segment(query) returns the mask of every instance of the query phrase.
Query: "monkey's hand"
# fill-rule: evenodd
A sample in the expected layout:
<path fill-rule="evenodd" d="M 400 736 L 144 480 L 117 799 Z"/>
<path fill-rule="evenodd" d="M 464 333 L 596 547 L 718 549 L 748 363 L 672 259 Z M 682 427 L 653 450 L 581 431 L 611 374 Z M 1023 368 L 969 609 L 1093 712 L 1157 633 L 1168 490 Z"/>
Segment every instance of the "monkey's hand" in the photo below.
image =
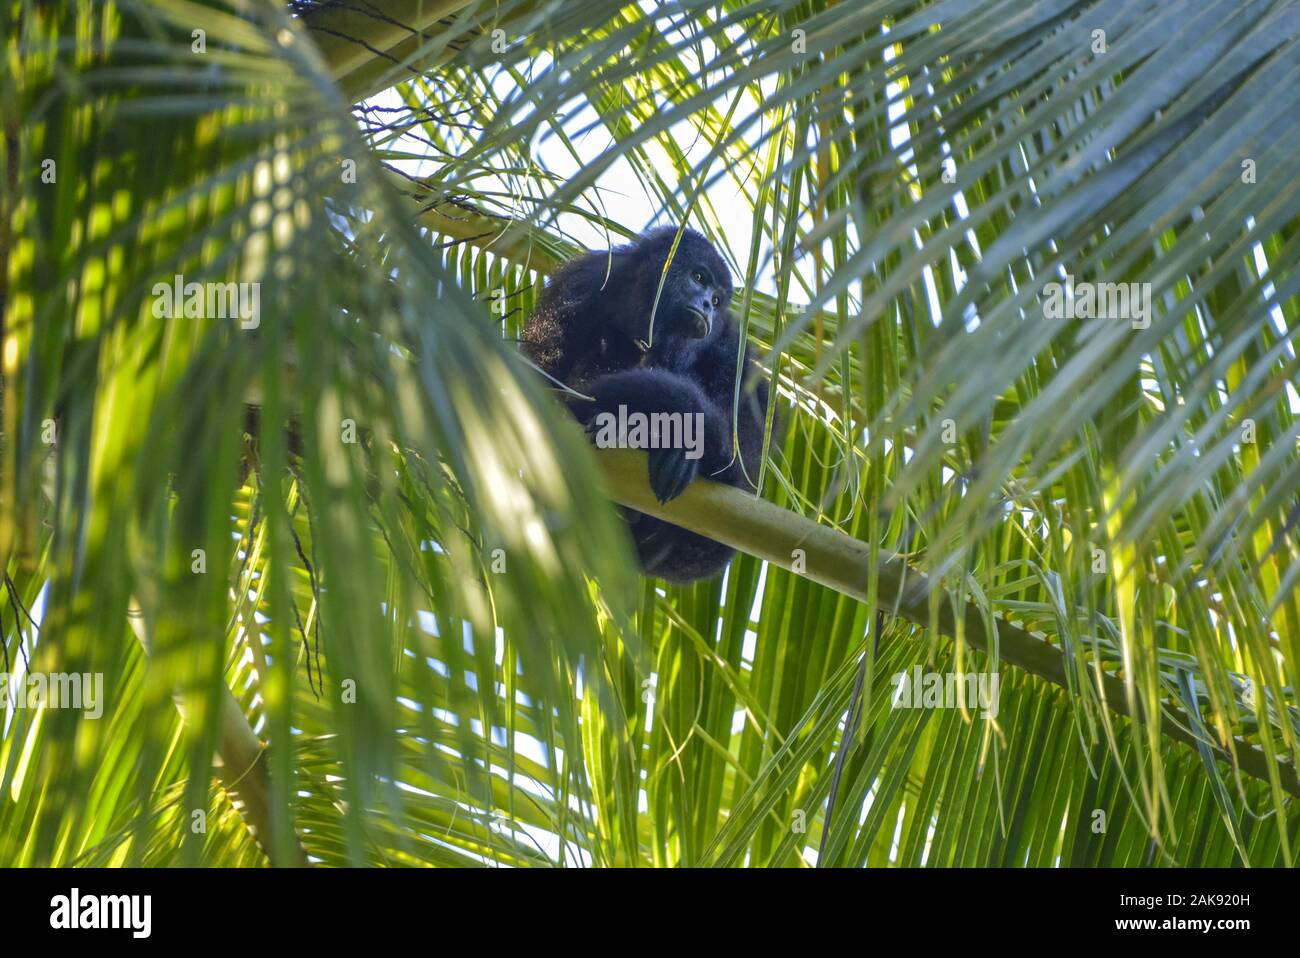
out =
<path fill-rule="evenodd" d="M 681 495 L 699 472 L 699 460 L 687 458 L 687 449 L 659 447 L 650 449 L 648 455 L 648 476 L 650 485 L 657 499 L 662 505 Z"/>

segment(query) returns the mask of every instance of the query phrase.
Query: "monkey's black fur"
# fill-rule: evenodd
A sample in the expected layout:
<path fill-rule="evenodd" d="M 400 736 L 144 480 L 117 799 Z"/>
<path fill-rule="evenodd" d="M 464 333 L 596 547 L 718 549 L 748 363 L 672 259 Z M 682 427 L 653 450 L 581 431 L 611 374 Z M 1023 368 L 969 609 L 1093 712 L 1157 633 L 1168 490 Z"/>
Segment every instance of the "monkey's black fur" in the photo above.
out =
<path fill-rule="evenodd" d="M 737 362 L 741 349 L 739 333 L 727 307 L 733 291 L 729 269 L 710 243 L 696 231 L 684 231 L 666 277 L 661 276 L 677 231 L 669 227 L 650 232 L 640 242 L 577 258 L 555 273 L 523 335 L 524 351 L 546 374 L 595 400 L 568 399 L 569 407 L 590 431 L 599 412 L 617 414 L 621 404 L 631 413 L 704 413 L 703 456 L 689 460 L 684 449 L 651 449 L 648 468 L 650 485 L 661 503 L 676 498 L 697 475 L 751 491 L 759 473 L 768 391 L 746 344 L 737 423 L 739 458 L 733 452 L 732 432 Z M 729 547 L 645 514 L 624 510 L 644 573 L 681 584 L 714 575 L 724 568 L 734 552 Z"/>

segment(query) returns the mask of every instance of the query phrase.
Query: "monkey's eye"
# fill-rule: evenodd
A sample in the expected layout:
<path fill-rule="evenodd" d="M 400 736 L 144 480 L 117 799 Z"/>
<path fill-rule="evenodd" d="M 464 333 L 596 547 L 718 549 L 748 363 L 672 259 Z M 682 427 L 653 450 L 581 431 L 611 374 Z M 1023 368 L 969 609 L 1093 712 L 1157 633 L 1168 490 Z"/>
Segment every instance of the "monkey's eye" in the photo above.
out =
<path fill-rule="evenodd" d="M 705 280 L 703 275 L 699 270 L 691 272 L 692 277 L 698 284 L 704 285 Z"/>
<path fill-rule="evenodd" d="M 720 304 L 720 298 L 715 294 L 712 299 L 712 303 L 715 308 Z"/>

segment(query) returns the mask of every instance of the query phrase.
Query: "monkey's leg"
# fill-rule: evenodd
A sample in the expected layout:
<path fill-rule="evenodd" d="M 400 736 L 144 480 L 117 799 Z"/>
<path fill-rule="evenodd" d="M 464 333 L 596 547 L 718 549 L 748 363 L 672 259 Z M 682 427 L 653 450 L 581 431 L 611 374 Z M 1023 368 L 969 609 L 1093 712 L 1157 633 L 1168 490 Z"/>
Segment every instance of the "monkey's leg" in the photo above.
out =
<path fill-rule="evenodd" d="M 734 554 L 734 550 L 727 546 L 659 519 L 641 514 L 635 514 L 638 518 L 630 525 L 641 567 L 646 574 L 671 582 L 684 584 L 715 575 L 725 567 Z"/>

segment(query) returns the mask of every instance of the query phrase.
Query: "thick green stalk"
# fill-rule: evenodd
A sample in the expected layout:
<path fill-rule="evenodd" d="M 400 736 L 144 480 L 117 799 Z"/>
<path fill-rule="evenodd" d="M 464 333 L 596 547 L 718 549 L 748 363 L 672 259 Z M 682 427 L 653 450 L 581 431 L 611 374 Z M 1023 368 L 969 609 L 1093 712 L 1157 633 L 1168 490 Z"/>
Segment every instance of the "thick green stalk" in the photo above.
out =
<path fill-rule="evenodd" d="M 657 502 L 647 482 L 645 454 L 628 450 L 606 450 L 598 453 L 612 499 L 619 503 L 709 537 L 865 602 L 873 555 L 869 544 L 737 489 L 708 481 L 693 481 L 681 496 L 665 506 Z M 926 628 L 936 624 L 938 633 L 954 638 L 958 626 L 948 598 L 938 603 L 937 622 L 931 623 L 929 597 L 935 586 L 931 579 L 888 550 L 878 551 L 878 606 Z M 1000 660 L 1067 689 L 1067 662 L 1062 651 L 1043 636 L 997 618 L 996 641 Z M 1277 774 L 1281 788 L 1300 797 L 1300 783 L 1292 766 L 1281 760 L 1271 764 L 1263 751 L 1239 737 L 1235 742 L 1235 761 L 1242 771 L 1265 782 Z M 973 647 L 986 652 L 993 643 L 982 611 L 969 601 L 963 608 L 964 640 Z M 1194 747 L 1198 740 L 1181 726 L 1192 726 L 1188 718 L 1177 706 L 1167 705 L 1169 721 L 1160 722 L 1164 735 Z M 1100 691 L 1106 706 L 1120 715 L 1130 715 L 1122 680 L 1105 673 Z M 1233 759 L 1216 743 L 1206 742 L 1218 757 L 1231 764 Z M 801 550 L 799 569 L 795 569 L 795 550 Z"/>
<path fill-rule="evenodd" d="M 215 771 L 229 797 L 257 842 L 273 863 L 300 867 L 309 865 L 306 853 L 295 834 L 292 844 L 293 852 L 290 860 L 278 863 L 274 858 L 275 843 L 271 839 L 273 818 L 270 773 L 264 753 L 266 747 L 251 726 L 240 705 L 228 688 L 222 687 Z M 138 603 L 133 602 L 128 616 L 132 629 L 148 656 L 152 645 L 143 614 Z M 175 696 L 176 704 L 183 721 L 188 721 L 188 711 L 182 696 Z"/>

